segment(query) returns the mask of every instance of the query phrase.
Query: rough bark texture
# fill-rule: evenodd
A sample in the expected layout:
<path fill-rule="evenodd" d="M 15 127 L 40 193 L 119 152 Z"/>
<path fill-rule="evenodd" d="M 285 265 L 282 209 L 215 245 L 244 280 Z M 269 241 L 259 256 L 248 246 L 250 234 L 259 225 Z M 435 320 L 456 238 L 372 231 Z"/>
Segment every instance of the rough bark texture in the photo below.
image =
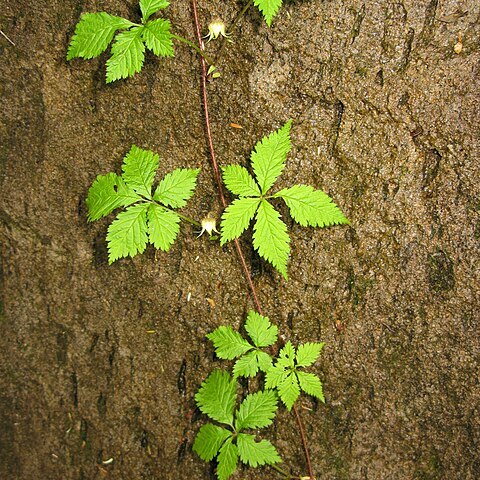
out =
<path fill-rule="evenodd" d="M 480 290 L 479 98 L 479 4 L 475 1 L 287 1 L 269 30 L 254 7 L 248 11 L 222 61 L 222 78 L 210 85 L 214 140 L 221 164 L 247 163 L 249 152 L 258 139 L 291 118 L 293 148 L 279 186 L 306 182 L 328 191 L 350 219 L 351 226 L 324 230 L 303 228 L 291 223 L 292 249 L 288 284 L 252 252 L 248 236 L 242 240 L 265 311 L 292 342 L 326 341 L 324 354 L 313 370 L 323 378 L 327 404 L 300 400 L 318 479 L 479 479 L 480 396 L 478 375 Z M 194 436 L 204 419 L 194 407 L 193 394 L 211 369 L 220 365 L 204 335 L 222 323 L 239 327 L 253 304 L 232 245 L 221 248 L 183 224 L 179 240 L 168 254 L 153 251 L 107 265 L 105 234 L 110 218 L 87 225 L 84 198 L 96 174 L 119 170 L 123 156 L 133 144 L 159 152 L 162 172 L 178 167 L 202 167 L 199 189 L 184 213 L 199 219 L 220 207 L 207 155 L 200 103 L 198 58 L 194 52 L 178 44 L 174 60 L 148 56 L 144 70 L 132 79 L 107 86 L 104 81 L 106 55 L 91 61 L 65 62 L 66 49 L 81 12 L 103 10 L 135 19 L 139 14 L 136 1 L 51 0 L 1 2 L 0 27 L 17 45 L 0 38 L 2 111 L 1 136 L 2 309 L 0 319 L 0 479 L 213 479 L 213 469 L 190 451 Z M 306 475 L 303 453 L 293 416 L 282 410 L 274 426 L 262 434 L 276 444 L 289 470 Z M 194 40 L 189 1 L 175 0 L 166 12 L 178 33 Z M 199 11 L 205 26 L 213 17 L 233 20 L 243 2 L 201 1 Z M 235 479 L 276 479 L 275 471 L 241 469 Z M 461 33 L 463 51 L 453 52 Z"/>

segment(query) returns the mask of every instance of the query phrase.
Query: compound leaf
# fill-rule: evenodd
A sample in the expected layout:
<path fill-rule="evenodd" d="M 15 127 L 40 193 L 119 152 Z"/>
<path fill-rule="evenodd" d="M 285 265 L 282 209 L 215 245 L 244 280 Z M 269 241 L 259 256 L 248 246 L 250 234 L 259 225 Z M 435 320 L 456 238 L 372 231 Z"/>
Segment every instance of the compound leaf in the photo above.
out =
<path fill-rule="evenodd" d="M 231 436 L 231 432 L 223 428 L 207 423 L 201 427 L 196 436 L 193 446 L 193 450 L 199 455 L 201 459 L 208 462 L 212 460 L 217 454 L 224 441 Z"/>
<path fill-rule="evenodd" d="M 276 342 L 278 334 L 278 327 L 270 322 L 269 318 L 251 310 L 248 314 L 246 321 L 245 328 L 256 347 L 266 347 L 271 345 Z"/>
<path fill-rule="evenodd" d="M 199 169 L 176 169 L 164 177 L 159 184 L 154 194 L 154 200 L 158 201 L 167 206 L 175 208 L 180 208 L 186 205 L 188 199 L 190 199 L 196 186 Z"/>
<path fill-rule="evenodd" d="M 123 18 L 111 15 L 104 12 L 98 13 L 86 13 L 82 15 L 80 20 L 77 25 L 67 53 L 67 61 L 78 57 L 90 59 L 99 55 L 106 49 L 112 40 L 114 35 L 117 30 L 130 28 L 134 24 Z"/>
<path fill-rule="evenodd" d="M 195 396 L 197 404 L 201 411 L 206 414 L 211 418 L 221 423 L 233 425 L 233 411 L 235 406 L 236 396 L 236 383 L 227 372 L 219 370 L 214 370 L 202 384 Z"/>
<path fill-rule="evenodd" d="M 234 238 L 238 238 L 249 225 L 251 220 L 254 216 L 261 201 L 259 198 L 245 197 L 234 200 L 225 210 L 222 216 L 221 227 L 221 238 L 220 243 L 223 245 Z"/>
<path fill-rule="evenodd" d="M 156 171 L 158 169 L 159 161 L 159 156 L 152 151 L 144 150 L 134 145 L 125 157 L 122 167 L 123 172 L 122 177 L 126 184 L 133 189 L 136 193 L 145 197 L 151 199 L 151 190 Z"/>
<path fill-rule="evenodd" d="M 268 261 L 283 275 L 286 280 L 288 279 L 287 268 L 286 268 L 290 250 L 289 245 L 290 239 L 287 233 L 287 227 L 280 219 L 280 215 L 266 200 L 262 200 L 257 211 L 256 220 L 253 237 L 253 245 L 260 255 Z"/>
<path fill-rule="evenodd" d="M 146 213 L 149 205 L 145 203 L 131 206 L 124 211 L 119 213 L 117 217 L 108 228 L 107 240 L 109 253 L 109 265 L 119 258 L 130 256 L 132 257 L 138 253 L 143 253 L 146 247 L 147 241 L 147 234 Z"/>
<path fill-rule="evenodd" d="M 313 187 L 305 185 L 294 185 L 293 187 L 284 189 L 276 193 L 274 197 L 282 197 L 290 210 L 291 215 L 296 222 L 303 226 L 321 227 L 325 227 L 337 224 L 348 224 L 349 222 L 344 216 L 338 207 L 327 194 L 320 190 L 314 190 Z"/>
<path fill-rule="evenodd" d="M 149 241 L 156 248 L 164 251 L 168 251 L 175 240 L 179 231 L 180 217 L 174 212 L 166 210 L 160 206 L 155 204 L 150 204 L 148 211 L 148 231 Z"/>
<path fill-rule="evenodd" d="M 217 356 L 222 359 L 226 359 L 230 360 L 240 356 L 252 349 L 252 345 L 230 326 L 221 326 L 212 332 L 206 335 L 208 339 L 213 342 Z"/>
<path fill-rule="evenodd" d="M 277 387 L 278 393 L 282 401 L 285 405 L 289 412 L 300 394 L 300 389 L 297 378 L 296 374 L 294 372 L 290 372 L 280 385 Z"/>
<path fill-rule="evenodd" d="M 322 384 L 320 380 L 317 376 L 313 374 L 300 371 L 296 372 L 298 378 L 299 384 L 301 389 L 308 394 L 313 396 L 319 399 L 323 402 L 325 402 Z"/>
<path fill-rule="evenodd" d="M 147 47 L 156 55 L 164 57 L 170 57 L 174 56 L 172 37 L 170 30 L 171 25 L 169 21 L 161 18 L 146 23 L 142 35 L 143 39 Z"/>
<path fill-rule="evenodd" d="M 142 17 L 143 22 L 147 21 L 149 17 L 161 9 L 168 7 L 169 3 L 167 0 L 140 0 L 140 6 Z"/>
<path fill-rule="evenodd" d="M 251 159 L 253 169 L 263 196 L 271 188 L 284 168 L 287 155 L 291 148 L 290 135 L 291 119 L 283 127 L 264 138 L 256 144 L 254 151 L 252 152 Z"/>
<path fill-rule="evenodd" d="M 223 445 L 217 458 L 218 462 L 217 471 L 217 476 L 219 480 L 227 480 L 235 471 L 237 466 L 238 460 L 238 450 L 236 445 L 232 444 L 232 438 L 228 438 Z"/>
<path fill-rule="evenodd" d="M 133 190 L 128 188 L 120 177 L 114 173 L 110 173 L 106 175 L 98 175 L 89 190 L 86 201 L 88 212 L 88 221 L 93 221 L 109 214 L 118 207 L 130 205 L 142 199 Z"/>
<path fill-rule="evenodd" d="M 236 361 L 233 370 L 234 376 L 235 378 L 240 376 L 247 377 L 254 377 L 257 373 L 259 369 L 259 366 L 257 358 L 257 353 L 255 350 L 244 355 Z"/>
<path fill-rule="evenodd" d="M 264 18 L 268 26 L 270 26 L 273 18 L 276 14 L 282 5 L 282 0 L 254 0 L 254 4 L 258 7 Z"/>
<path fill-rule="evenodd" d="M 267 440 L 263 440 L 259 442 L 256 442 L 254 436 L 248 434 L 240 433 L 237 440 L 238 450 L 241 461 L 253 467 L 257 467 L 259 465 L 272 464 L 281 462 L 281 459 L 275 447 Z"/>
<path fill-rule="evenodd" d="M 260 191 L 257 184 L 246 168 L 239 165 L 229 165 L 223 168 L 223 179 L 227 187 L 233 194 L 241 196 L 260 196 Z"/>
<path fill-rule="evenodd" d="M 144 30 L 144 26 L 138 26 L 117 35 L 111 49 L 112 55 L 106 64 L 107 69 L 106 82 L 110 83 L 116 80 L 129 77 L 140 71 L 143 65 L 145 46 L 142 40 L 142 34 Z"/>
<path fill-rule="evenodd" d="M 253 394 L 249 394 L 241 404 L 236 415 L 236 422 L 235 426 L 237 431 L 247 428 L 251 428 L 253 429 L 266 427 L 271 424 L 275 415 L 277 408 L 277 396 L 274 390 L 269 390 L 265 391 L 260 391 Z"/>
<path fill-rule="evenodd" d="M 306 367 L 312 365 L 317 359 L 320 353 L 324 346 L 324 343 L 319 343 L 307 342 L 309 343 L 302 344 L 297 347 L 296 360 L 297 366 L 302 367 Z"/>

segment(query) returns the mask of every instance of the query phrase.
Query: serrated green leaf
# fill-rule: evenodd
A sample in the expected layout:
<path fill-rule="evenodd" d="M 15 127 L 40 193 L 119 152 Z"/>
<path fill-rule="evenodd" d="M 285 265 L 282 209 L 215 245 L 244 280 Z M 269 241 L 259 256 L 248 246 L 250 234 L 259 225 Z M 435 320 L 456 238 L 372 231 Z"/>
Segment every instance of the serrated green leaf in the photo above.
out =
<path fill-rule="evenodd" d="M 271 26 L 272 18 L 275 16 L 282 5 L 282 0 L 254 0 L 254 4 L 258 7 L 264 18 L 268 26 Z"/>
<path fill-rule="evenodd" d="M 142 14 L 142 18 L 143 22 L 147 21 L 149 17 L 158 11 L 165 8 L 169 6 L 169 2 L 166 0 L 140 0 L 140 7 Z"/>
<path fill-rule="evenodd" d="M 145 46 L 142 40 L 143 26 L 138 26 L 130 29 L 129 31 L 123 32 L 117 35 L 111 49 L 112 55 L 106 64 L 107 69 L 106 82 L 110 83 L 116 80 L 129 77 L 140 71 L 143 65 Z"/>
<path fill-rule="evenodd" d="M 283 366 L 277 364 L 269 369 L 266 374 L 265 384 L 265 388 L 270 389 L 280 386 L 287 377 L 288 373 Z"/>
<path fill-rule="evenodd" d="M 193 451 L 197 453 L 202 460 L 209 462 L 216 456 L 224 441 L 232 435 L 230 431 L 212 424 L 205 424 L 200 429 L 196 436 L 193 446 Z"/>
<path fill-rule="evenodd" d="M 272 423 L 277 409 L 277 394 L 272 390 L 268 390 L 266 391 L 260 391 L 253 394 L 249 394 L 241 404 L 236 415 L 236 421 L 235 426 L 237 431 L 247 428 L 264 428 Z"/>
<path fill-rule="evenodd" d="M 256 353 L 258 365 L 260 370 L 267 373 L 272 366 L 272 359 L 270 355 L 264 352 L 258 351 Z"/>
<path fill-rule="evenodd" d="M 302 344 L 297 347 L 296 360 L 297 366 L 302 367 L 306 367 L 311 365 L 317 360 L 320 353 L 324 346 L 324 343 L 319 343 L 307 342 L 309 343 Z"/>
<path fill-rule="evenodd" d="M 258 372 L 259 368 L 256 351 L 252 351 L 240 357 L 235 363 L 233 370 L 234 377 L 236 378 L 240 376 L 247 377 L 254 377 Z"/>
<path fill-rule="evenodd" d="M 164 251 L 168 251 L 178 235 L 179 229 L 180 217 L 174 212 L 166 210 L 160 206 L 151 203 L 148 210 L 148 231 L 149 241 L 156 248 Z"/>
<path fill-rule="evenodd" d="M 282 348 L 279 353 L 278 364 L 283 366 L 287 368 L 294 368 L 295 362 L 295 349 L 289 340 Z"/>
<path fill-rule="evenodd" d="M 238 450 L 236 445 L 232 444 L 232 439 L 230 438 L 225 441 L 225 442 L 221 448 L 219 454 L 217 458 L 218 462 L 217 471 L 217 476 L 219 480 L 227 480 L 235 471 L 237 466 L 238 460 Z"/>
<path fill-rule="evenodd" d="M 269 318 L 251 310 L 248 314 L 246 321 L 245 328 L 255 345 L 260 348 L 269 346 L 276 342 L 278 334 L 278 327 L 270 322 Z"/>
<path fill-rule="evenodd" d="M 284 189 L 276 193 L 274 197 L 282 197 L 290 210 L 292 218 L 302 226 L 325 227 L 337 224 L 348 224 L 349 222 L 344 216 L 338 207 L 327 194 L 320 190 L 314 190 L 313 187 L 305 185 L 294 185 L 293 187 Z"/>
<path fill-rule="evenodd" d="M 176 169 L 165 176 L 156 189 L 153 199 L 165 205 L 175 208 L 180 208 L 185 206 L 187 202 L 191 197 L 196 186 L 199 169 Z"/>
<path fill-rule="evenodd" d="M 262 200 L 257 211 L 253 237 L 253 244 L 255 248 L 263 258 L 270 262 L 283 276 L 286 280 L 288 279 L 287 268 L 287 263 L 290 251 L 289 243 L 290 239 L 287 233 L 287 227 L 280 219 L 280 215 L 266 200 Z"/>
<path fill-rule="evenodd" d="M 86 201 L 88 212 L 88 221 L 93 221 L 109 214 L 118 207 L 130 205 L 141 199 L 135 192 L 127 187 L 119 176 L 114 173 L 110 173 L 106 175 L 98 175 L 89 190 Z"/>
<path fill-rule="evenodd" d="M 214 420 L 233 426 L 233 411 L 235 406 L 236 396 L 236 382 L 227 372 L 219 370 L 214 370 L 202 384 L 199 390 L 195 395 L 195 399 L 200 410 Z"/>
<path fill-rule="evenodd" d="M 294 404 L 300 394 L 300 389 L 297 378 L 296 374 L 294 372 L 290 372 L 285 379 L 277 388 L 277 390 L 281 400 L 285 404 L 286 408 L 290 411 Z"/>
<path fill-rule="evenodd" d="M 123 172 L 122 177 L 126 184 L 138 194 L 150 199 L 152 198 L 151 194 L 152 186 L 156 171 L 159 165 L 159 156 L 151 151 L 145 150 L 133 145 L 128 153 L 125 157 L 122 167 Z"/>
<path fill-rule="evenodd" d="M 164 57 L 170 57 L 174 56 L 172 36 L 170 30 L 171 25 L 169 21 L 161 18 L 159 18 L 146 24 L 142 35 L 146 45 L 156 55 Z"/>
<path fill-rule="evenodd" d="M 300 371 L 296 372 L 298 378 L 299 384 L 301 389 L 308 394 L 313 396 L 319 399 L 323 402 L 325 402 L 322 384 L 320 380 L 317 376 L 313 374 Z"/>
<path fill-rule="evenodd" d="M 249 225 L 260 203 L 260 198 L 255 198 L 245 197 L 234 200 L 225 210 L 222 216 L 221 227 L 221 238 L 220 243 L 222 246 L 229 241 L 239 237 Z"/>
<path fill-rule="evenodd" d="M 233 194 L 241 196 L 260 196 L 260 190 L 257 184 L 246 168 L 239 165 L 229 165 L 223 168 L 223 179 L 226 186 Z"/>
<path fill-rule="evenodd" d="M 124 211 L 119 213 L 117 217 L 108 228 L 107 240 L 109 253 L 109 264 L 120 258 L 129 256 L 134 257 L 137 253 L 141 253 L 145 250 L 148 239 L 147 234 L 146 213 L 148 208 L 148 204 L 143 203 L 131 206 Z"/>
<path fill-rule="evenodd" d="M 287 155 L 291 148 L 290 135 L 291 119 L 283 127 L 264 138 L 256 144 L 255 148 L 251 156 L 252 166 L 263 196 L 271 188 L 284 168 Z"/>
<path fill-rule="evenodd" d="M 209 340 L 211 340 L 214 345 L 217 356 L 222 359 L 226 359 L 230 360 L 240 356 L 252 349 L 254 347 L 236 331 L 230 326 L 221 326 L 212 332 L 206 335 Z"/>
<path fill-rule="evenodd" d="M 259 465 L 272 464 L 281 462 L 281 459 L 276 449 L 268 440 L 263 440 L 257 443 L 254 436 L 249 434 L 239 433 L 237 443 L 239 455 L 242 462 L 256 468 Z"/>
<path fill-rule="evenodd" d="M 79 57 L 89 59 L 97 56 L 106 50 L 117 30 L 130 28 L 134 24 L 123 18 L 111 15 L 104 12 L 98 13 L 86 13 L 82 15 L 80 20 L 76 26 L 75 32 L 70 44 L 67 55 L 67 61 Z"/>

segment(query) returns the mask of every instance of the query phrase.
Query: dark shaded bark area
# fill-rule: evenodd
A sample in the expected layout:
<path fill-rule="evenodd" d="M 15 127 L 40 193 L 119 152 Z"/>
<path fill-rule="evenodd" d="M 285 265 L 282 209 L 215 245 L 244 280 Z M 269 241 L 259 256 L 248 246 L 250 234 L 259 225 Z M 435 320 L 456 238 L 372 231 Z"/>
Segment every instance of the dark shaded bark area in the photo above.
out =
<path fill-rule="evenodd" d="M 225 54 L 221 78 L 210 86 L 215 143 L 222 166 L 234 162 L 245 165 L 255 142 L 291 117 L 293 148 L 279 187 L 305 182 L 328 191 L 351 220 L 351 227 L 322 230 L 305 229 L 291 223 L 292 250 L 288 283 L 252 254 L 248 238 L 243 241 L 265 312 L 279 327 L 284 339 L 327 342 L 324 354 L 314 369 L 324 381 L 326 404 L 300 400 L 315 470 L 324 479 L 479 479 L 479 300 L 480 296 L 479 93 L 479 4 L 474 1 L 314 1 L 288 1 L 268 30 L 256 10 L 250 9 Z M 105 235 L 110 218 L 87 225 L 84 200 L 95 175 L 119 170 L 122 158 L 133 143 L 160 153 L 162 173 L 177 167 L 202 167 L 199 189 L 184 213 L 200 219 L 211 210 L 221 213 L 207 154 L 200 104 L 198 58 L 180 44 L 173 59 L 147 58 L 144 70 L 134 78 L 107 86 L 104 82 L 106 56 L 90 61 L 65 62 L 67 45 L 81 11 L 102 11 L 138 18 L 136 2 L 63 0 L 1 2 L 0 25 L 17 46 L 0 39 L 1 91 L 1 173 L 2 304 L 0 320 L 0 475 L 1 479 L 213 479 L 213 470 L 190 451 L 194 436 L 203 420 L 194 407 L 193 394 L 211 369 L 220 365 L 204 335 L 222 323 L 239 327 L 253 304 L 232 245 L 222 248 L 183 224 L 179 240 L 168 254 L 154 251 L 107 266 Z M 304 459 L 293 416 L 282 410 L 274 426 L 262 434 L 276 443 L 288 469 L 306 475 Z M 178 33 L 194 39 L 189 2 L 175 1 L 166 12 Z M 233 20 L 242 3 L 214 1 L 199 4 L 204 24 L 216 17 Z M 272 470 L 244 470 L 234 478 L 275 478 Z M 453 51 L 461 33 L 462 52 Z"/>

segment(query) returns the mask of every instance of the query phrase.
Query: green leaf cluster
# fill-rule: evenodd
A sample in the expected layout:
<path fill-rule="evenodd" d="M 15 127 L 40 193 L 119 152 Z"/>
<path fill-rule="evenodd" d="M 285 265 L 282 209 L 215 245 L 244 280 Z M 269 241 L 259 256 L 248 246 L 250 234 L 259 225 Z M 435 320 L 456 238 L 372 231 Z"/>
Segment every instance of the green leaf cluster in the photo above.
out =
<path fill-rule="evenodd" d="M 208 423 L 201 427 L 194 441 L 193 450 L 205 461 L 209 462 L 216 457 L 218 465 L 216 473 L 219 480 L 226 480 L 235 472 L 239 460 L 244 463 L 253 467 L 281 462 L 276 448 L 267 440 L 256 441 L 255 435 L 243 432 L 243 430 L 264 428 L 272 423 L 277 407 L 277 394 L 272 390 L 259 392 L 248 395 L 236 410 L 237 385 L 235 380 L 227 372 L 215 369 L 203 383 L 195 397 L 199 409 L 213 420 L 229 427 L 220 426 Z"/>
<path fill-rule="evenodd" d="M 349 223 L 338 207 L 326 193 L 306 185 L 295 185 L 272 194 L 268 194 L 284 169 L 287 155 L 291 148 L 290 136 L 291 120 L 282 127 L 257 143 L 251 155 L 251 164 L 255 177 L 254 179 L 247 169 L 239 165 L 229 165 L 223 169 L 223 178 L 226 186 L 234 194 L 238 196 L 225 210 L 222 216 L 221 231 L 221 245 L 233 239 L 238 238 L 249 226 L 255 217 L 253 240 L 254 247 L 262 257 L 268 261 L 288 280 L 287 265 L 290 249 L 290 240 L 285 223 L 281 220 L 281 216 L 268 200 L 282 198 L 290 210 L 291 217 L 302 226 L 323 227 Z"/>
<path fill-rule="evenodd" d="M 153 152 L 142 149 L 134 145 L 124 159 L 121 176 L 114 173 L 98 176 L 90 188 L 86 200 L 89 221 L 93 221 L 110 214 L 114 210 L 121 207 L 127 207 L 124 211 L 120 212 L 108 228 L 107 240 L 110 264 L 122 257 L 133 256 L 144 251 L 148 242 L 164 251 L 168 251 L 175 240 L 179 230 L 180 216 L 171 209 L 184 207 L 193 194 L 199 169 L 177 169 L 165 176 L 152 193 L 154 178 L 159 165 L 159 156 Z"/>
<path fill-rule="evenodd" d="M 299 345 L 296 350 L 289 340 L 281 350 L 275 365 L 267 372 L 265 387 L 268 389 L 276 389 L 280 398 L 289 411 L 290 411 L 300 394 L 300 390 L 319 399 L 324 402 L 324 398 L 322 384 L 319 378 L 314 374 L 304 372 L 298 368 L 312 366 L 317 359 L 325 343 L 307 343 Z"/>
<path fill-rule="evenodd" d="M 254 3 L 258 8 L 262 14 L 268 26 L 271 26 L 272 18 L 275 16 L 282 5 L 282 0 L 254 0 Z"/>
<path fill-rule="evenodd" d="M 136 24 L 126 19 L 103 12 L 83 14 L 76 28 L 67 53 L 67 60 L 78 58 L 90 59 L 99 55 L 104 52 L 112 41 L 117 31 L 122 31 L 116 35 L 111 51 L 111 56 L 107 62 L 106 82 L 109 83 L 119 79 L 129 77 L 140 71 L 144 62 L 145 48 L 149 49 L 156 55 L 164 57 L 170 57 L 174 55 L 172 37 L 170 31 L 171 25 L 168 20 L 161 18 L 149 20 L 153 14 L 169 5 L 168 0 L 140 0 L 140 7 L 142 14 L 142 24 Z"/>
<path fill-rule="evenodd" d="M 235 363 L 233 370 L 234 376 L 254 377 L 260 371 L 266 372 L 272 367 L 272 359 L 270 355 L 260 349 L 273 345 L 277 340 L 278 334 L 278 330 L 277 326 L 273 325 L 268 318 L 257 313 L 252 310 L 248 314 L 245 325 L 245 328 L 253 344 L 241 336 L 241 334 L 229 326 L 221 326 L 206 336 L 213 342 L 217 356 L 222 359 L 232 360 L 236 358 L 240 357 Z"/>

